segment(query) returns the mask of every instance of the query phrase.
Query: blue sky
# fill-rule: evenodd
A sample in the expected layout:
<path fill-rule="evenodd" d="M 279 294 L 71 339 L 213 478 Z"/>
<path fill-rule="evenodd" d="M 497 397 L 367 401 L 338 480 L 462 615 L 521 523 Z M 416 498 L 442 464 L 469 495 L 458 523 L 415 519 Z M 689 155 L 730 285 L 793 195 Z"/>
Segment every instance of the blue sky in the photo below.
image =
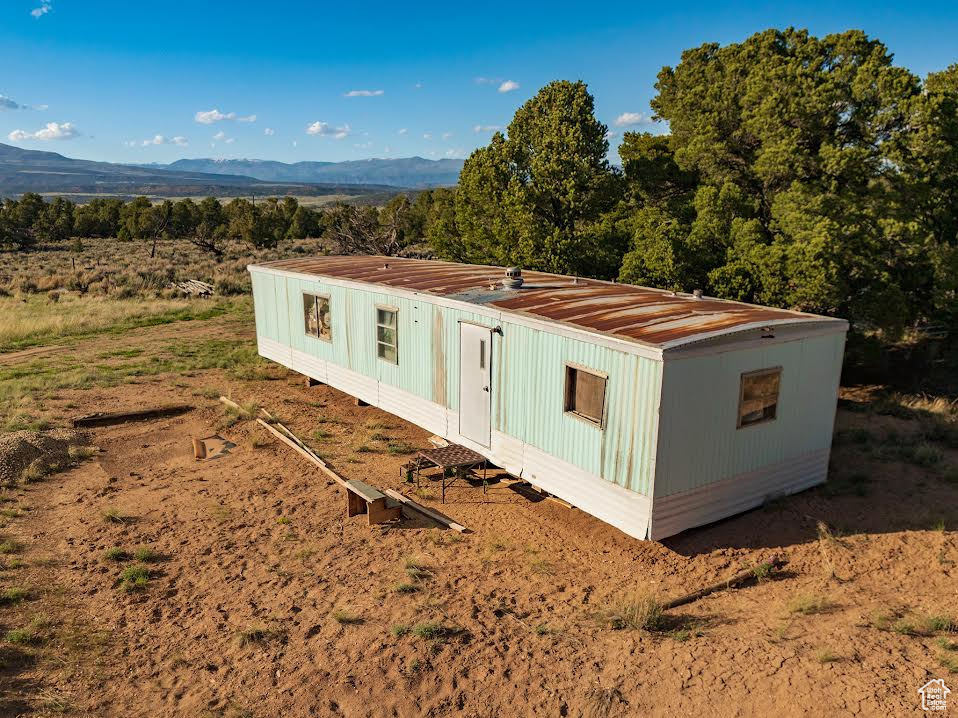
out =
<path fill-rule="evenodd" d="M 958 61 L 958 5 L 942 3 L 818 2 L 644 4 L 640 3 L 415 3 L 225 2 L 111 2 L 104 0 L 1 0 L 0 19 L 0 142 L 90 159 L 126 162 L 167 162 L 183 157 L 252 157 L 287 161 L 360 159 L 370 157 L 462 157 L 488 141 L 492 128 L 506 126 L 516 108 L 552 79 L 583 79 L 595 96 L 597 116 L 611 128 L 613 150 L 625 129 L 646 129 L 656 74 L 663 65 L 677 63 L 683 49 L 709 42 L 733 43 L 767 27 L 803 26 L 820 35 L 857 27 L 887 43 L 898 63 L 922 75 Z"/>

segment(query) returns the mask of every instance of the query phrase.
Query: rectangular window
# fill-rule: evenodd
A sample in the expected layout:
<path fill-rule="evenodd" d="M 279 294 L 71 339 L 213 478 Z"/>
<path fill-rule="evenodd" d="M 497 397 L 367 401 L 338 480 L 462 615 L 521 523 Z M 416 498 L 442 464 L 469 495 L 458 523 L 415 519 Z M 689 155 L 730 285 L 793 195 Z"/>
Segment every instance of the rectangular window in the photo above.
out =
<path fill-rule="evenodd" d="M 303 293 L 304 317 L 304 330 L 307 335 L 319 338 L 328 341 L 332 341 L 332 335 L 330 305 L 330 299 L 326 296 Z"/>
<path fill-rule="evenodd" d="M 745 373 L 741 374 L 740 400 L 738 414 L 738 428 L 774 420 L 777 413 L 777 407 L 782 369 L 779 367 Z"/>
<path fill-rule="evenodd" d="M 607 378 L 603 375 L 578 367 L 566 365 L 564 411 L 600 426 L 602 425 L 603 419 Z"/>
<path fill-rule="evenodd" d="M 376 328 L 377 350 L 378 357 L 393 364 L 398 364 L 398 310 L 394 309 L 377 307 L 377 324 Z"/>

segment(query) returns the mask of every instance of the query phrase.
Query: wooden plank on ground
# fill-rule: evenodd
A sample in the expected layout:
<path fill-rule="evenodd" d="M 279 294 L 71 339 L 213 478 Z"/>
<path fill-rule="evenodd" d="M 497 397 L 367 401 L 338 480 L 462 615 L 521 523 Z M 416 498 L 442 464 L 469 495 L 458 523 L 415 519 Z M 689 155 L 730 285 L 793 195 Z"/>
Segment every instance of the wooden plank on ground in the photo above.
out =
<path fill-rule="evenodd" d="M 176 416 L 194 410 L 193 405 L 170 405 L 166 406 L 118 412 L 100 412 L 73 418 L 72 427 L 86 427 L 103 426 L 121 423 L 128 421 L 137 421 Z"/>
<path fill-rule="evenodd" d="M 303 448 L 297 443 L 264 420 L 258 418 L 256 421 L 269 431 L 273 435 L 319 468 L 331 478 L 344 487 L 348 486 L 347 480 L 342 477 L 326 465 L 326 463 L 309 451 Z"/>
<path fill-rule="evenodd" d="M 468 531 L 466 527 L 439 513 L 418 503 L 407 497 L 397 491 L 390 489 L 386 489 L 384 494 L 400 502 L 406 507 L 428 517 L 442 525 L 462 533 Z"/>

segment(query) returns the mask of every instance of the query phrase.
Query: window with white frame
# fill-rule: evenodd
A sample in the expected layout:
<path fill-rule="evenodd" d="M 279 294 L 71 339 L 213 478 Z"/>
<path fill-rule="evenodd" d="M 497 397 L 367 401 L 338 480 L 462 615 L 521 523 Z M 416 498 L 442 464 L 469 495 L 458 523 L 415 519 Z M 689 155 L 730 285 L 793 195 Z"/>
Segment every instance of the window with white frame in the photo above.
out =
<path fill-rule="evenodd" d="M 332 341 L 332 334 L 330 304 L 329 296 L 303 293 L 304 317 L 304 329 L 306 334 L 326 341 Z"/>
<path fill-rule="evenodd" d="M 601 427 L 603 422 L 607 379 L 607 375 L 572 365 L 566 365 L 564 407 L 564 411 Z"/>
<path fill-rule="evenodd" d="M 380 359 L 398 365 L 398 310 L 390 307 L 376 307 L 376 326 L 377 354 Z"/>
<path fill-rule="evenodd" d="M 744 427 L 775 420 L 777 413 L 781 375 L 782 371 L 781 367 L 777 367 L 744 373 L 741 375 L 740 398 L 738 413 L 738 428 Z"/>

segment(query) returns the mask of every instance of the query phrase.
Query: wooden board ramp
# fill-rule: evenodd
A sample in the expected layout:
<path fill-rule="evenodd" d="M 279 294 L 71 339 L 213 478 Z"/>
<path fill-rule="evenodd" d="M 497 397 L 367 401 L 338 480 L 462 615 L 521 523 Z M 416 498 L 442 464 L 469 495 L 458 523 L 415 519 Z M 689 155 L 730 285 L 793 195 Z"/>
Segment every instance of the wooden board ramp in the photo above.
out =
<path fill-rule="evenodd" d="M 347 518 L 366 512 L 369 525 L 390 521 L 400 518 L 404 508 L 421 514 L 442 525 L 462 533 L 468 531 L 465 527 L 440 513 L 421 505 L 396 491 L 388 489 L 384 492 L 362 481 L 346 479 L 330 467 L 319 455 L 265 409 L 260 409 L 261 417 L 257 417 L 256 421 L 276 438 L 291 448 L 330 477 L 346 490 L 347 506 Z M 219 401 L 237 410 L 243 410 L 237 403 L 222 395 Z"/>
<path fill-rule="evenodd" d="M 460 533 L 464 533 L 468 531 L 466 527 L 456 522 L 450 518 L 418 503 L 395 490 L 387 489 L 385 492 L 386 495 L 402 503 L 403 507 L 419 513 L 446 527 L 454 530 Z"/>

